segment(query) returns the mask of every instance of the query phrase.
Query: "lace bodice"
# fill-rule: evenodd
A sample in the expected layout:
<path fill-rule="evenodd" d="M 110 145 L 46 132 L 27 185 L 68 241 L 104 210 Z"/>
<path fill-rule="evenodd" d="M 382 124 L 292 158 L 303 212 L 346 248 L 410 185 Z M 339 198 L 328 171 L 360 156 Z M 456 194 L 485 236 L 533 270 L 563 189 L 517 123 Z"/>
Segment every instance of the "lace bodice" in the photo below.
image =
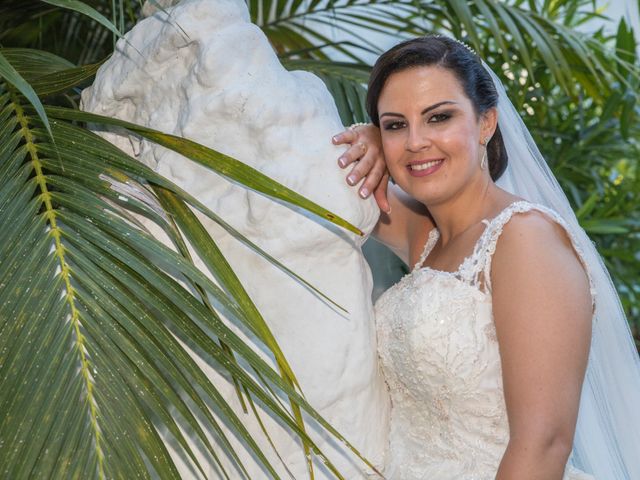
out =
<path fill-rule="evenodd" d="M 515 213 L 537 209 L 564 226 L 563 220 L 552 211 L 544 207 L 521 201 L 512 204 L 490 221 L 484 221 L 486 226 L 473 251 L 455 272 L 440 271 L 422 265 L 439 238 L 439 232 L 434 228 L 429 234 L 423 253 L 411 272 L 383 294 L 375 304 L 379 355 L 392 400 L 391 425 L 388 461 L 385 477 L 395 480 L 493 480 L 509 438 L 507 417 L 503 392 L 500 360 L 492 312 L 490 272 L 491 259 L 503 227 Z M 568 467 L 565 480 L 580 480 L 593 478 Z"/>

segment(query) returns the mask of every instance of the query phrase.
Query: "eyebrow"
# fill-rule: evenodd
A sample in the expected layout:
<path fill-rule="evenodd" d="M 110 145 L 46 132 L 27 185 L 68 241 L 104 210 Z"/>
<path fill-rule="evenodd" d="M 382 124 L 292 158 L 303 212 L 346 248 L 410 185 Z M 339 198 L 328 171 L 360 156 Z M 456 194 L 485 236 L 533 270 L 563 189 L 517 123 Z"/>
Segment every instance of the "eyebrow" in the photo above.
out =
<path fill-rule="evenodd" d="M 457 104 L 457 102 L 446 100 L 448 101 L 444 101 L 437 103 L 425 108 L 421 113 L 422 116 L 426 113 L 443 105 L 450 104 Z M 390 112 L 386 112 L 378 116 L 381 118 L 385 116 L 394 116 L 403 117 L 405 116 L 399 113 Z"/>

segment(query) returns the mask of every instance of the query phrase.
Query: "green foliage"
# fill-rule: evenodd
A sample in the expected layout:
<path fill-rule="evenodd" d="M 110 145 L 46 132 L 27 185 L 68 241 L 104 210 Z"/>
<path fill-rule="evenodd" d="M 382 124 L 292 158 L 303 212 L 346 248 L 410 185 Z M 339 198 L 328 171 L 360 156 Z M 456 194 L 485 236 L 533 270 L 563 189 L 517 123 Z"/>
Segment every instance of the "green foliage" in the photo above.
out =
<path fill-rule="evenodd" d="M 185 349 L 186 345 L 236 384 L 241 401 L 257 416 L 256 402 L 300 439 L 306 451 L 321 458 L 338 479 L 341 475 L 308 436 L 302 418 L 303 411 L 356 452 L 305 400 L 295 377 L 270 330 L 229 265 L 191 209 L 197 209 L 301 282 L 307 283 L 259 249 L 194 198 L 84 127 L 84 122 L 119 127 L 174 150 L 236 182 L 312 212 L 359 234 L 355 226 L 236 160 L 191 141 L 129 123 L 50 104 L 63 103 L 76 95 L 73 89 L 95 73 L 96 64 L 77 67 L 51 53 L 29 49 L 0 49 L 0 222 L 7 227 L 0 235 L 0 378 L 1 438 L 0 471 L 3 478 L 87 478 L 180 477 L 166 446 L 169 441 L 194 469 L 205 475 L 194 454 L 194 448 L 209 452 L 222 478 L 248 477 L 225 431 L 230 431 L 275 479 L 277 473 L 226 399 Z M 187 245 L 197 251 L 217 284 L 194 266 Z M 241 339 L 227 324 L 229 320 L 252 334 L 253 344 Z M 152 225 L 173 241 L 174 249 L 167 247 L 148 232 Z M 277 369 L 261 358 L 257 350 L 272 352 Z M 281 397 L 290 399 L 290 410 L 282 404 Z"/>
<path fill-rule="evenodd" d="M 102 25 L 106 25 L 105 19 L 112 27 L 102 27 L 92 18 L 79 11 L 65 8 L 38 0 L 4 0 L 0 4 L 0 46 L 23 47 L 45 50 L 58 55 L 76 65 L 95 63 L 107 57 L 113 50 L 116 38 L 114 31 L 123 32 L 131 28 L 137 20 L 139 13 L 139 2 L 135 0 L 86 0 L 80 3 L 93 10 L 95 19 L 101 17 Z"/>
<path fill-rule="evenodd" d="M 591 95 L 591 84 L 579 84 L 582 74 L 577 77 L 573 90 L 567 92 L 560 88 L 547 68 L 539 67 L 535 72 L 535 82 L 529 79 L 523 66 L 514 58 L 505 73 L 515 80 L 507 83 L 510 98 L 521 107 L 521 114 L 542 152 L 567 195 L 581 223 L 596 245 L 615 283 L 637 342 L 640 348 L 640 208 L 637 199 L 640 189 L 640 106 L 637 101 L 640 65 L 636 56 L 636 43 L 624 20 L 620 20 L 616 38 L 605 38 L 601 31 L 594 34 L 592 41 L 614 48 L 621 61 L 608 63 L 603 76 L 608 79 L 606 95 Z M 564 21 L 568 27 L 576 27 L 591 17 L 590 12 L 581 16 L 578 11 L 572 11 L 572 16 Z"/>

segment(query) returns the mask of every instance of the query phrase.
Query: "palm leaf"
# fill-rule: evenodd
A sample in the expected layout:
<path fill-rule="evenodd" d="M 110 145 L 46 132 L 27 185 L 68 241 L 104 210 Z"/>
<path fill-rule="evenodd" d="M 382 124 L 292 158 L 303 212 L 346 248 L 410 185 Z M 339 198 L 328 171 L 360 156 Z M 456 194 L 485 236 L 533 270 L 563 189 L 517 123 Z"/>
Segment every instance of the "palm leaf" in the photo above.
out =
<path fill-rule="evenodd" d="M 75 65 L 67 60 L 59 56 L 49 52 L 27 48 L 1 48 L 0 52 L 27 82 L 31 83 L 39 77 L 56 74 L 58 72 L 76 67 Z"/>
<path fill-rule="evenodd" d="M 222 227 L 232 236 L 259 254 L 320 297 L 344 311 L 342 307 L 336 304 L 324 294 L 241 234 L 219 216 L 189 194 L 144 165 L 129 158 L 113 145 L 101 138 L 75 126 L 53 120 L 57 127 L 56 139 L 68 150 L 66 155 L 74 160 L 73 170 L 61 170 L 67 175 L 77 178 L 85 185 L 92 185 L 95 191 L 111 198 L 115 203 L 119 203 L 158 222 L 162 222 L 164 213 L 138 201 L 139 196 L 145 191 L 130 187 L 125 189 L 127 195 L 122 201 L 120 193 L 130 180 L 145 179 L 155 185 L 176 193 L 188 203 Z M 93 158 L 105 163 L 105 172 L 96 179 L 94 173 Z M 74 151 L 79 135 L 88 136 L 83 146 L 83 154 Z M 43 143 L 39 148 L 45 153 L 50 155 L 56 152 Z M 117 185 L 117 193 L 113 188 Z M 52 163 L 51 168 L 57 167 Z"/>
<path fill-rule="evenodd" d="M 36 78 L 31 84 L 35 92 L 40 96 L 45 96 L 60 92 L 64 92 L 80 84 L 93 77 L 103 62 L 70 68 Z"/>
<path fill-rule="evenodd" d="M 121 120 L 102 116 L 90 113 L 59 107 L 49 107 L 46 112 L 57 118 L 90 122 L 96 124 L 110 125 L 125 128 L 158 144 L 182 154 L 212 169 L 223 176 L 239 182 L 246 186 L 258 191 L 301 207 L 327 220 L 351 231 L 359 235 L 363 235 L 362 231 L 345 220 L 322 207 L 306 199 L 299 194 L 272 180 L 262 173 L 226 155 L 184 138 L 160 132 Z"/>
<path fill-rule="evenodd" d="M 361 32 L 377 32 L 400 38 L 437 32 L 451 34 L 467 42 L 486 57 L 497 54 L 491 42 L 499 46 L 501 61 L 494 59 L 493 68 L 499 75 L 503 73 L 501 63 L 511 63 L 513 55 L 521 60 L 529 74 L 527 86 L 536 83 L 536 69 L 541 63 L 549 71 L 554 79 L 566 92 L 574 95 L 579 84 L 600 101 L 605 101 L 610 91 L 611 76 L 622 82 L 626 81 L 611 64 L 624 64 L 625 57 L 563 24 L 560 20 L 577 24 L 593 16 L 580 12 L 574 1 L 546 2 L 542 5 L 525 6 L 520 2 L 495 2 L 484 0 L 453 2 L 445 0 L 391 2 L 384 0 L 309 2 L 292 2 L 288 0 L 278 0 L 271 2 L 248 2 L 252 20 L 261 27 L 280 56 L 289 58 L 305 44 L 306 69 L 318 73 L 327 60 L 324 50 L 331 50 L 347 57 L 356 65 L 366 66 L 367 62 L 361 56 L 362 51 L 382 53 L 380 47 Z M 334 96 L 343 121 L 359 118 L 361 113 L 351 90 L 338 71 L 321 76 Z M 343 40 L 336 42 L 325 35 L 328 26 Z M 318 61 L 318 67 L 312 66 L 311 60 Z"/>
<path fill-rule="evenodd" d="M 35 109 L 38 115 L 50 134 L 50 127 L 48 118 L 41 102 L 33 88 L 15 69 L 4 56 L 1 52 L 0 55 L 0 76 L 7 80 L 12 85 L 23 95 L 28 99 Z"/>
<path fill-rule="evenodd" d="M 115 25 L 100 13 L 90 6 L 85 3 L 78 0 L 40 0 L 45 3 L 78 12 L 92 19 L 99 24 L 106 28 L 118 37 L 122 38 L 122 34 Z"/>
<path fill-rule="evenodd" d="M 169 440 L 196 473 L 200 469 L 193 449 L 207 450 L 226 479 L 248 476 L 226 435 L 236 436 L 275 479 L 276 471 L 224 397 L 182 346 L 186 344 L 225 376 L 232 378 L 254 399 L 300 438 L 308 451 L 317 454 L 338 479 L 342 477 L 306 433 L 301 415 L 302 409 L 343 442 L 347 441 L 314 411 L 297 389 L 297 382 L 266 324 L 231 270 L 184 202 L 217 218 L 187 194 L 91 132 L 60 119 L 64 117 L 113 124 L 111 120 L 79 112 L 48 107 L 57 119 L 50 124 L 54 146 L 41 119 L 10 81 L 2 81 L 0 91 L 0 220 L 11 227 L 0 232 L 0 377 L 3 381 L 0 395 L 2 446 L 0 470 L 9 477 L 86 478 L 180 478 L 166 444 Z M 246 177 L 248 167 L 187 140 L 115 121 L 196 159 L 241 182 Z M 180 245 L 187 241 L 203 256 L 219 284 L 213 282 L 193 265 L 190 258 L 152 238 L 133 214 L 156 224 Z M 328 219 L 327 212 L 262 176 L 253 187 L 313 209 Z M 253 331 L 255 345 L 249 345 L 231 330 L 222 316 Z M 281 374 L 253 351 L 256 346 L 267 347 L 273 354 Z M 261 380 L 246 372 L 235 359 L 241 358 Z M 291 411 L 280 404 L 279 395 L 290 397 Z M 159 205 L 168 207 L 171 217 Z"/>
<path fill-rule="evenodd" d="M 365 106 L 366 94 L 366 86 L 370 69 L 366 65 L 341 62 L 326 62 L 315 60 L 296 60 L 282 59 L 283 64 L 288 70 L 299 69 L 309 71 L 320 77 L 324 82 L 336 101 L 336 105 L 342 121 L 344 125 L 365 121 L 368 117 Z"/>

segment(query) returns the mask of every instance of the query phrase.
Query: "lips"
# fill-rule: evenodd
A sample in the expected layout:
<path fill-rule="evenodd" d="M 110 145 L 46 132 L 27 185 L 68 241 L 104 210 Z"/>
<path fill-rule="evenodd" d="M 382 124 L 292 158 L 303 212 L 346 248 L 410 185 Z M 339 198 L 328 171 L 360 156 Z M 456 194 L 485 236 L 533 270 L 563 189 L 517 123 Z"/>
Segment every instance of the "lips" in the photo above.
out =
<path fill-rule="evenodd" d="M 412 176 L 424 176 L 429 175 L 433 173 L 438 170 L 444 161 L 444 159 L 434 159 L 432 160 L 426 160 L 416 161 L 412 162 L 407 165 L 409 172 Z"/>
<path fill-rule="evenodd" d="M 412 170 L 417 171 L 425 170 L 442 162 L 442 158 L 437 160 L 428 161 L 424 163 L 418 163 L 410 164 L 409 166 Z"/>

